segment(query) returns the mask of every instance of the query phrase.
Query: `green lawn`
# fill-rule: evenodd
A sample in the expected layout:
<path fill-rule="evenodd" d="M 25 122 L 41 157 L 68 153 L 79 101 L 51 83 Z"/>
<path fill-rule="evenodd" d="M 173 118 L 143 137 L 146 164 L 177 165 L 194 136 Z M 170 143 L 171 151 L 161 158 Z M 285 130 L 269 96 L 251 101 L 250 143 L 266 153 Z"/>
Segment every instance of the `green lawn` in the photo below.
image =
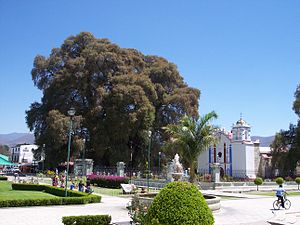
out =
<path fill-rule="evenodd" d="M 122 195 L 122 190 L 120 189 L 103 188 L 97 187 L 93 187 L 92 185 L 92 189 L 93 189 L 95 193 L 100 194 L 112 196 L 122 196 L 123 194 Z"/>
<path fill-rule="evenodd" d="M 249 194 L 257 195 L 268 196 L 274 196 L 275 198 L 275 193 L 274 191 L 272 192 L 250 192 Z M 286 192 L 288 193 L 287 197 L 290 196 L 300 196 L 300 192 Z"/>
<path fill-rule="evenodd" d="M 26 191 L 12 190 L 11 186 L 11 182 L 5 181 L 0 181 L 0 200 L 7 200 L 26 199 L 30 199 L 53 198 L 58 197 L 44 192 L 36 191 Z"/>
<path fill-rule="evenodd" d="M 134 194 L 123 194 L 123 192 L 121 188 L 119 189 L 105 188 L 92 186 L 92 188 L 94 191 L 96 193 L 104 195 L 115 196 L 124 196 L 124 197 L 128 196 L 132 196 Z M 150 187 L 149 191 L 150 193 L 154 192 L 158 192 L 158 190 L 152 189 Z M 138 192 L 139 192 L 142 190 L 139 188 Z"/>

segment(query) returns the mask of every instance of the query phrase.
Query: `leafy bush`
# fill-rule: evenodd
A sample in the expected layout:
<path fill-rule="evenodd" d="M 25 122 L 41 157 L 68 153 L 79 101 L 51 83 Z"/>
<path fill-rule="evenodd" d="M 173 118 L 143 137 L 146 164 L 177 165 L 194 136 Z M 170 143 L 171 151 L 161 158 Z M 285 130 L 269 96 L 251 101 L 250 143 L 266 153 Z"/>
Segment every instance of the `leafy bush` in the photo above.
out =
<path fill-rule="evenodd" d="M 107 215 L 86 215 L 84 216 L 67 216 L 62 218 L 62 220 L 63 224 L 68 225 L 75 225 L 73 224 L 80 225 L 109 225 L 111 221 L 111 216 Z"/>
<path fill-rule="evenodd" d="M 257 192 L 258 190 L 258 186 L 261 185 L 262 185 L 263 181 L 263 179 L 259 177 L 256 177 L 254 181 L 254 184 L 257 185 Z"/>
<path fill-rule="evenodd" d="M 12 190 L 44 191 L 48 193 L 52 194 L 56 196 L 60 196 L 60 198 L 40 199 L 32 199 L 8 200 L 0 201 L 0 207 L 9 207 L 32 206 L 53 205 L 57 205 L 80 204 L 95 203 L 101 201 L 101 196 L 94 195 L 86 193 L 67 190 L 68 198 L 64 197 L 65 191 L 63 188 L 54 187 L 46 185 L 24 184 L 12 183 Z"/>
<path fill-rule="evenodd" d="M 186 225 L 210 225 L 214 224 L 214 219 L 212 213 L 207 204 L 203 196 L 196 186 L 190 183 L 186 182 L 171 182 L 164 187 L 154 199 L 150 207 L 146 216 L 146 225 L 154 224 L 158 224 L 179 225 L 183 224 Z"/>
<path fill-rule="evenodd" d="M 128 207 L 127 208 L 129 211 L 129 215 L 131 219 L 133 224 L 145 224 L 146 215 L 149 207 L 151 204 L 149 201 L 148 204 L 142 201 L 140 201 L 138 194 L 135 194 L 132 199 L 131 205 Z"/>
<path fill-rule="evenodd" d="M 300 181 L 300 177 L 296 177 L 295 180 L 295 181 L 298 185 L 298 191 L 299 189 Z"/>
<path fill-rule="evenodd" d="M 280 185 L 284 183 L 284 179 L 281 177 L 277 177 L 275 181 L 278 185 Z"/>
<path fill-rule="evenodd" d="M 4 176 L 0 176 L 0 180 L 2 180 L 7 181 L 8 179 L 8 178 Z"/>
<path fill-rule="evenodd" d="M 12 189 L 15 190 L 26 190 L 31 191 L 29 190 L 36 191 L 41 191 L 45 190 L 46 185 L 29 184 L 23 183 L 12 183 Z"/>
<path fill-rule="evenodd" d="M 129 179 L 127 177 L 113 176 L 93 175 L 95 174 L 91 175 L 88 176 L 88 177 L 90 180 L 91 184 L 96 185 L 100 187 L 111 188 L 117 188 L 115 189 L 121 188 L 121 184 L 124 183 L 129 183 Z"/>

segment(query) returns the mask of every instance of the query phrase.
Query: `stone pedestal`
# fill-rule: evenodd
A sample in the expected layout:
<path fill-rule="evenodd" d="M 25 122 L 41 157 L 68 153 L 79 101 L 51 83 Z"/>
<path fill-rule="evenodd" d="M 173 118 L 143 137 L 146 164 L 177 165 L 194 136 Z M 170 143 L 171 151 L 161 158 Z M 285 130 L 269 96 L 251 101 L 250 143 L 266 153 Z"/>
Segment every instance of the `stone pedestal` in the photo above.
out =
<path fill-rule="evenodd" d="M 123 162 L 117 162 L 117 176 L 124 176 L 125 163 Z"/>
<path fill-rule="evenodd" d="M 91 175 L 93 172 L 93 160 L 91 159 L 76 159 L 74 165 L 74 170 L 75 176 L 84 176 Z"/>
<path fill-rule="evenodd" d="M 218 163 L 214 163 L 211 165 L 212 173 L 212 180 L 215 184 L 216 183 L 220 182 L 220 164 Z"/>

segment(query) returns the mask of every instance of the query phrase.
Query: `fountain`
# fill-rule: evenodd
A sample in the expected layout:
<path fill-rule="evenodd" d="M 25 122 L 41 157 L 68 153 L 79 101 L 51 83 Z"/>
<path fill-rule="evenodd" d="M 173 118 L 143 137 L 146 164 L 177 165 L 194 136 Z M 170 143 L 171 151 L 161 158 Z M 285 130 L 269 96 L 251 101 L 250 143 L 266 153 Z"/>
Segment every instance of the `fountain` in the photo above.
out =
<path fill-rule="evenodd" d="M 174 158 L 170 164 L 168 166 L 168 172 L 167 177 L 168 177 L 167 181 L 177 181 L 182 180 L 184 174 L 183 171 L 183 167 L 179 160 L 179 156 L 177 153 L 174 157 Z M 220 198 L 212 195 L 207 195 L 205 194 L 203 195 L 207 203 L 209 208 L 214 212 L 215 212 L 219 211 L 221 206 L 220 202 Z M 158 193 L 142 193 L 137 196 L 139 202 L 143 204 L 148 207 L 150 206 L 153 201 L 153 200 Z"/>
<path fill-rule="evenodd" d="M 173 161 L 172 159 L 172 165 L 171 163 L 172 167 L 171 166 L 172 171 L 171 174 L 173 179 L 175 180 L 173 181 L 177 181 L 181 180 L 181 179 L 183 175 L 183 167 L 179 160 L 179 156 L 177 153 L 174 157 Z"/>

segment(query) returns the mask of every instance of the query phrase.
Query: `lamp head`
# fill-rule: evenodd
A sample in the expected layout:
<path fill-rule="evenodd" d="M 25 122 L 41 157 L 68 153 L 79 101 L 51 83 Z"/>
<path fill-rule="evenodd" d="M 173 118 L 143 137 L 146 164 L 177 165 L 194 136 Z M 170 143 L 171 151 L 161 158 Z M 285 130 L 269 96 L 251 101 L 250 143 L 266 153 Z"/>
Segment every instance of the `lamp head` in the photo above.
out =
<path fill-rule="evenodd" d="M 149 139 L 151 137 L 152 133 L 152 131 L 150 129 L 148 132 Z"/>
<path fill-rule="evenodd" d="M 76 111 L 74 107 L 71 107 L 68 111 L 68 115 L 72 117 L 73 116 L 74 116 Z"/>

